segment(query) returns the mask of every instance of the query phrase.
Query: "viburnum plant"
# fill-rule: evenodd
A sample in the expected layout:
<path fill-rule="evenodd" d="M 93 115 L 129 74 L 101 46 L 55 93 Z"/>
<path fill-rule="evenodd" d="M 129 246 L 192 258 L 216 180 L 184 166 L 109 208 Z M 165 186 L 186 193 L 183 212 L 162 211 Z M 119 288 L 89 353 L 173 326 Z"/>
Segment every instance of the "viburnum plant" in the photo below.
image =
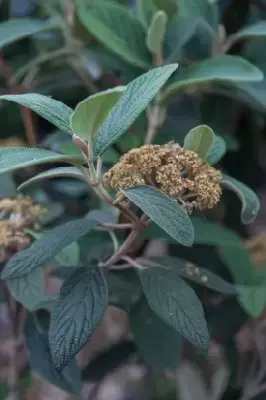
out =
<path fill-rule="evenodd" d="M 22 184 L 19 190 L 46 179 L 65 177 L 77 178 L 86 182 L 105 207 L 91 211 L 82 218 L 65 223 L 38 238 L 27 248 L 18 252 L 6 263 L 1 276 L 6 281 L 11 294 L 30 311 L 26 327 L 26 333 L 30 362 L 36 371 L 51 382 L 66 390 L 78 394 L 81 389 L 81 377 L 74 360 L 75 356 L 85 345 L 101 321 L 109 304 L 123 308 L 128 314 L 135 341 L 141 356 L 147 363 L 168 368 L 177 366 L 181 336 L 206 353 L 208 349 L 209 334 L 202 304 L 188 280 L 229 295 L 237 295 L 237 287 L 204 268 L 197 267 L 183 260 L 167 257 L 147 258 L 142 250 L 147 237 L 166 237 L 184 246 L 194 246 L 194 228 L 200 237 L 200 216 L 217 206 L 221 199 L 224 188 L 232 189 L 238 194 L 242 202 L 242 222 L 247 223 L 253 221 L 259 211 L 259 202 L 256 195 L 246 186 L 213 167 L 224 155 L 224 144 L 208 125 L 197 126 L 188 133 L 183 143 L 168 142 L 162 145 L 145 144 L 124 154 L 116 164 L 106 172 L 102 157 L 105 151 L 119 139 L 156 97 L 156 107 L 151 109 L 166 112 L 167 106 L 164 102 L 164 95 L 169 89 L 167 81 L 177 68 L 177 64 L 171 64 L 150 70 L 123 87 L 117 87 L 92 95 L 77 105 L 74 111 L 63 103 L 39 94 L 7 95 L 0 97 L 28 107 L 62 130 L 70 134 L 74 143 L 79 151 L 79 155 L 66 155 L 38 148 L 1 148 L 0 153 L 0 173 L 40 164 L 61 163 L 69 164 L 44 171 Z M 56 300 L 44 295 L 44 269 L 47 263 L 55 258 L 68 246 L 89 234 L 87 244 L 89 248 L 91 238 L 99 232 L 109 234 L 113 244 L 112 254 L 103 241 L 101 255 L 88 261 L 81 257 L 77 264 L 70 267 L 60 292 Z M 47 308 L 52 312 L 48 329 L 39 321 L 37 309 Z M 127 300 L 122 298 L 126 290 Z M 148 340 L 155 335 L 156 341 Z M 148 129 L 148 143 L 151 136 Z"/>

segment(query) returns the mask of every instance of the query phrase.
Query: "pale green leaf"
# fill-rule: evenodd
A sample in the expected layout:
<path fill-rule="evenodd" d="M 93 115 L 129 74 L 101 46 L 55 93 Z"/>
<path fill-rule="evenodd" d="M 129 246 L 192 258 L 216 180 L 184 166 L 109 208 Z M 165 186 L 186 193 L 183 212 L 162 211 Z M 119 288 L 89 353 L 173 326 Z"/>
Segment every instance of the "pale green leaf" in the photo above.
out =
<path fill-rule="evenodd" d="M 79 169 L 72 167 L 57 167 L 40 173 L 31 178 L 20 185 L 17 190 L 22 191 L 30 186 L 30 185 L 35 184 L 47 179 L 59 178 L 66 177 L 70 178 L 74 178 L 85 181 L 85 179 L 83 175 L 79 170 Z"/>
<path fill-rule="evenodd" d="M 37 302 L 43 296 L 44 288 L 44 277 L 42 268 L 37 268 L 22 276 L 13 279 L 9 279 L 7 282 L 9 290 L 13 297 L 26 308 L 30 310 L 34 309 Z"/>
<path fill-rule="evenodd" d="M 153 312 L 145 299 L 137 304 L 129 314 L 131 331 L 133 332 L 134 340 L 137 346 L 139 355 L 143 358 L 147 365 L 158 370 L 178 368 L 177 367 L 180 361 L 181 341 L 181 337 L 172 327 L 167 324 Z"/>
<path fill-rule="evenodd" d="M 205 125 L 201 125 L 194 128 L 187 134 L 184 141 L 184 145 L 183 147 L 184 149 L 193 151 L 198 154 L 199 157 L 204 160 L 207 158 L 209 152 L 213 145 L 214 141 L 214 135 L 213 130 L 209 127 Z"/>
<path fill-rule="evenodd" d="M 237 42 L 237 41 L 252 38 L 266 37 L 266 22 L 264 21 L 260 21 L 256 23 L 243 28 L 235 34 L 232 35 L 228 37 L 228 42 L 232 45 Z"/>
<path fill-rule="evenodd" d="M 146 44 L 150 52 L 156 55 L 161 54 L 163 45 L 164 38 L 166 33 L 167 27 L 168 18 L 166 13 L 164 11 L 160 10 L 155 13 L 153 17 L 147 33 Z"/>
<path fill-rule="evenodd" d="M 0 149 L 0 174 L 18 169 L 42 164 L 55 163 L 84 164 L 84 158 L 77 156 L 65 155 L 53 152 L 48 150 L 35 148 L 13 147 L 5 147 Z"/>
<path fill-rule="evenodd" d="M 114 3 L 102 0 L 92 1 L 88 3 L 83 0 L 79 0 L 77 10 L 79 18 L 82 23 L 88 30 L 92 34 L 105 46 L 128 62 L 138 67 L 146 69 L 150 68 L 151 62 L 149 53 L 144 45 L 145 41 L 145 29 L 139 20 L 135 17 L 133 13 L 126 9 L 126 8 Z"/>
<path fill-rule="evenodd" d="M 59 27 L 59 21 L 55 19 L 43 20 L 31 18 L 15 18 L 0 23 L 0 48 L 10 44 L 16 41 L 46 30 L 54 29 Z"/>
<path fill-rule="evenodd" d="M 13 256 L 6 265 L 1 275 L 2 279 L 10 279 L 22 277 L 55 257 L 58 254 L 66 247 L 79 238 L 83 236 L 96 227 L 97 222 L 86 217 L 74 220 L 61 225 L 55 228 L 49 233 L 43 236 L 29 247 Z"/>
<path fill-rule="evenodd" d="M 144 292 L 150 306 L 154 312 L 168 324 L 175 329 L 190 342 L 204 351 L 207 351 L 209 342 L 209 336 L 204 314 L 203 308 L 195 293 L 177 274 L 159 268 L 153 267 L 140 270 L 140 277 Z"/>
<path fill-rule="evenodd" d="M 108 117 L 100 129 L 95 139 L 94 150 L 95 155 L 100 155 L 110 146 L 122 136 L 137 118 L 146 108 L 178 66 L 177 64 L 173 64 L 153 69 L 137 78 L 128 84 L 118 104 L 113 108 Z"/>
<path fill-rule="evenodd" d="M 114 107 L 121 97 L 125 89 L 125 86 L 119 86 L 114 88 L 113 88 L 93 95 L 84 100 L 77 105 L 73 113 L 71 118 L 71 122 L 72 130 L 79 136 L 87 140 L 90 136 L 94 136 L 107 117 L 112 108 Z"/>
<path fill-rule="evenodd" d="M 190 246 L 193 244 L 194 236 L 193 226 L 187 213 L 177 201 L 167 196 L 162 192 L 154 187 L 144 185 L 142 186 L 138 186 L 127 189 L 121 191 L 127 198 L 135 204 L 157 224 L 161 228 L 171 236 L 178 242 L 186 246 Z"/>
<path fill-rule="evenodd" d="M 260 208 L 260 202 L 255 192 L 248 187 L 244 184 L 231 177 L 227 175 L 223 174 L 222 180 L 221 182 L 223 186 L 235 192 L 241 200 L 242 204 L 241 219 L 244 224 L 248 224 L 254 221 L 256 218 Z"/>
<path fill-rule="evenodd" d="M 261 81 L 263 78 L 263 74 L 261 70 L 244 59 L 238 56 L 228 55 L 220 55 L 218 56 L 204 60 L 197 64 L 183 69 L 172 79 L 170 84 L 166 88 L 162 96 L 162 100 L 165 100 L 188 87 L 194 85 L 228 82 L 252 82 Z"/>
<path fill-rule="evenodd" d="M 226 143 L 224 139 L 220 136 L 216 135 L 214 135 L 214 141 L 211 148 L 208 153 L 207 158 L 208 163 L 211 165 L 213 165 L 219 162 L 222 158 L 226 152 Z"/>
<path fill-rule="evenodd" d="M 216 5 L 216 0 L 178 0 L 179 15 L 186 17 L 193 17 L 196 21 L 196 19 L 200 19 L 206 23 L 215 30 L 217 30 L 219 13 L 217 3 Z"/>
<path fill-rule="evenodd" d="M 79 396 L 82 389 L 82 385 L 80 371 L 76 364 L 76 360 L 72 360 L 64 369 L 61 373 L 57 372 L 51 356 L 49 346 L 47 334 L 41 333 L 37 328 L 31 315 L 27 320 L 25 330 L 25 335 L 27 347 L 29 364 L 33 371 L 37 373 L 39 376 L 53 385 L 62 389 L 62 390 L 73 394 Z"/>
<path fill-rule="evenodd" d="M 0 100 L 5 100 L 10 101 L 29 108 L 61 130 L 68 133 L 73 134 L 70 124 L 70 118 L 73 110 L 65 104 L 61 102 L 40 94 L 34 93 L 26 93 L 28 94 L 12 95 L 4 95 L 0 96 Z"/>
<path fill-rule="evenodd" d="M 51 316 L 51 322 L 49 332 L 49 341 L 52 358 L 58 371 L 62 370 L 65 365 L 84 347 L 90 337 L 97 327 L 106 310 L 108 303 L 108 290 L 100 267 L 91 267 L 78 268 L 73 274 L 66 279 L 61 289 L 59 298 L 57 300 Z"/>

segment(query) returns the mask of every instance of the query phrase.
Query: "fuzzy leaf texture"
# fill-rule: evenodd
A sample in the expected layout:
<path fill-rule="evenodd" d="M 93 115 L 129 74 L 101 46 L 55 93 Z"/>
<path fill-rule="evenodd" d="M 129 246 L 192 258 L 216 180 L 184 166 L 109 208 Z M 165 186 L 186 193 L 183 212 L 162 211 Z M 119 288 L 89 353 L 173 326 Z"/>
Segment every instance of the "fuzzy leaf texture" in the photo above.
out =
<path fill-rule="evenodd" d="M 150 52 L 156 55 L 161 54 L 163 43 L 167 28 L 167 23 L 168 19 L 167 15 L 164 11 L 160 10 L 155 13 L 153 17 L 147 33 L 146 44 Z"/>
<path fill-rule="evenodd" d="M 108 303 L 108 289 L 100 268 L 90 266 L 77 269 L 73 274 L 66 279 L 60 292 L 60 295 L 55 304 L 51 317 L 51 322 L 49 332 L 49 341 L 52 357 L 57 370 L 61 371 L 64 366 L 83 348 L 98 325 L 106 310 Z"/>
<path fill-rule="evenodd" d="M 212 58 L 204 60 L 197 64 L 183 69 L 173 78 L 165 90 L 162 96 L 162 100 L 166 100 L 170 97 L 190 86 L 204 84 L 230 82 L 257 82 L 263 80 L 263 72 L 258 68 L 239 56 L 227 55 L 219 55 Z"/>
<path fill-rule="evenodd" d="M 15 42 L 16 41 L 33 35 L 40 32 L 60 27 L 59 26 L 59 21 L 55 19 L 42 20 L 38 19 L 30 18 L 15 18 L 0 23 L 0 48 L 1 48 Z"/>
<path fill-rule="evenodd" d="M 36 326 L 32 317 L 33 316 L 29 316 L 26 323 L 25 331 L 25 335 L 28 353 L 28 359 L 32 370 L 45 380 L 54 385 L 69 393 L 79 396 L 82 390 L 82 386 L 80 372 L 76 364 L 75 360 L 72 360 L 64 369 L 61 373 L 57 372 L 50 353 L 47 334 L 39 331 Z"/>
<path fill-rule="evenodd" d="M 108 1 L 102 0 L 93 0 L 89 1 L 83 0 L 79 0 L 78 3 L 77 13 L 80 20 L 86 29 L 102 43 L 107 48 L 120 56 L 126 61 L 138 67 L 145 69 L 149 69 L 151 66 L 151 58 L 148 51 L 144 45 L 145 41 L 145 31 L 143 26 L 139 20 L 135 17 L 133 13 L 128 10 L 124 7 Z"/>
<path fill-rule="evenodd" d="M 206 353 L 209 342 L 209 335 L 202 305 L 192 288 L 180 278 L 177 274 L 158 268 L 154 267 L 140 270 L 140 277 L 145 295 L 152 310 L 164 321 L 172 327 L 194 345 Z"/>
<path fill-rule="evenodd" d="M 166 66 L 153 69 L 137 78 L 128 84 L 118 104 L 113 108 L 108 117 L 100 129 L 94 143 L 94 153 L 96 157 L 103 154 L 105 150 L 120 138 L 127 130 L 142 112 L 146 109 L 149 104 L 169 78 L 177 68 L 178 64 L 172 64 Z"/>
<path fill-rule="evenodd" d="M 126 197 L 136 205 L 158 225 L 178 242 L 183 245 L 188 246 L 192 246 L 194 239 L 194 233 L 192 224 L 185 210 L 179 204 L 176 200 L 171 199 L 159 190 L 153 187 L 144 185 L 126 189 L 121 191 Z"/>
<path fill-rule="evenodd" d="M 0 96 L 0 100 L 5 100 L 13 102 L 26 107 L 30 109 L 51 123 L 59 129 L 63 131 L 71 134 L 73 133 L 70 124 L 70 118 L 73 111 L 70 107 L 61 102 L 40 94 L 32 93 L 26 93 L 28 94 L 14 95 L 4 95 Z"/>
<path fill-rule="evenodd" d="M 56 167 L 58 168 L 53 168 L 47 171 L 42 172 L 36 175 L 24 182 L 18 187 L 17 191 L 22 191 L 34 184 L 42 182 L 43 180 L 57 178 L 63 178 L 61 177 L 70 178 L 75 178 L 80 180 L 85 181 L 85 179 L 83 175 L 77 168 L 71 167 Z"/>
<path fill-rule="evenodd" d="M 244 224 L 248 224 L 254 221 L 256 218 L 260 208 L 260 202 L 255 192 L 248 187 L 244 184 L 231 177 L 227 175 L 223 174 L 221 184 L 225 187 L 235 192 L 241 200 L 242 204 L 241 219 Z"/>
<path fill-rule="evenodd" d="M 42 149 L 33 148 L 15 147 L 4 147 L 0 149 L 0 174 L 10 171 L 36 165 L 54 163 L 83 164 L 84 160 L 82 157 L 69 155 L 65 155 L 53 152 L 48 150 Z"/>
<path fill-rule="evenodd" d="M 66 247 L 79 238 L 94 229 L 97 223 L 95 220 L 91 220 L 87 217 L 74 220 L 61 225 L 52 230 L 51 232 L 43 236 L 38 240 L 33 243 L 30 247 L 14 255 L 9 261 L 2 272 L 1 279 L 9 279 L 18 278 L 23 276 L 52 259 Z"/>
<path fill-rule="evenodd" d="M 72 130 L 79 136 L 87 140 L 91 136 L 95 135 L 102 124 L 106 119 L 110 111 L 114 107 L 121 97 L 126 87 L 121 86 L 116 87 L 93 95 L 84 100 L 77 105 L 71 117 L 71 122 Z"/>
<path fill-rule="evenodd" d="M 129 314 L 131 331 L 132 331 L 136 345 L 137 345 L 139 356 L 143 358 L 147 365 L 158 370 L 171 369 L 177 368 L 180 361 L 181 338 L 178 332 L 173 328 L 164 322 L 149 306 L 146 299 L 144 299 L 138 303 Z"/>
<path fill-rule="evenodd" d="M 184 149 L 193 151 L 198 154 L 199 157 L 204 160 L 206 159 L 208 154 L 212 147 L 214 142 L 214 135 L 213 130 L 209 127 L 205 125 L 201 125 L 192 129 L 186 136 L 184 141 L 184 145 L 183 147 Z"/>

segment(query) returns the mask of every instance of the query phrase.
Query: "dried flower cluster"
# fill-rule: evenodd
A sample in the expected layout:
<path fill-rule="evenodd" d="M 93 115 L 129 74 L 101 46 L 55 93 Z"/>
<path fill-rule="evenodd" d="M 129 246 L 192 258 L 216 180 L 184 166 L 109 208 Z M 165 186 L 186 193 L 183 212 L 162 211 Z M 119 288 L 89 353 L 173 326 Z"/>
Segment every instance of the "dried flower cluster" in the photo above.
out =
<path fill-rule="evenodd" d="M 23 196 L 12 199 L 4 199 L 0 200 L 0 260 L 1 262 L 8 259 L 13 254 L 27 247 L 30 243 L 30 239 L 24 232 L 26 228 L 35 227 L 39 215 L 43 213 L 43 211 L 39 205 L 34 205 L 30 197 L 21 197 Z"/>
<path fill-rule="evenodd" d="M 172 141 L 164 146 L 156 145 L 146 145 L 137 149 L 133 149 L 121 157 L 120 161 L 105 174 L 104 178 L 107 185 L 116 190 L 128 188 L 133 186 L 145 184 L 155 186 L 171 197 L 177 199 L 187 210 L 197 210 L 210 209 L 216 206 L 220 199 L 221 193 L 221 173 L 199 158 L 197 154 L 192 151 L 183 149 Z"/>

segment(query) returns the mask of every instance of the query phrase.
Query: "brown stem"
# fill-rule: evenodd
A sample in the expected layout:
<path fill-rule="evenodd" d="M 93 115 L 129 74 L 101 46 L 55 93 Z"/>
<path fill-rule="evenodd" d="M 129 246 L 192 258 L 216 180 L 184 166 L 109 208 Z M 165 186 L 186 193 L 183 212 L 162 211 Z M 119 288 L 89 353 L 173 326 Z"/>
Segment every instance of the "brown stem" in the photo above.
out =
<path fill-rule="evenodd" d="M 126 224 L 116 224 L 104 223 L 100 223 L 99 221 L 98 225 L 100 225 L 100 226 L 108 229 L 112 229 L 123 230 L 132 229 L 133 225 L 132 223 Z"/>
<path fill-rule="evenodd" d="M 100 267 L 108 267 L 114 264 L 120 260 L 122 256 L 124 256 L 128 251 L 138 237 L 140 232 L 139 229 L 132 229 L 131 233 L 129 235 L 125 241 L 121 246 L 116 253 L 115 253 L 106 261 L 99 264 Z"/>
<path fill-rule="evenodd" d="M 35 126 L 32 111 L 22 106 L 19 106 L 21 115 L 23 122 L 26 137 L 29 145 L 32 146 L 36 146 L 37 143 L 36 136 Z M 18 94 L 27 93 L 27 89 L 22 85 L 17 85 L 13 86 L 9 84 L 13 74 L 11 69 L 9 65 L 0 53 L 0 70 L 4 76 L 6 83 L 6 85 L 9 89 L 12 94 Z"/>

